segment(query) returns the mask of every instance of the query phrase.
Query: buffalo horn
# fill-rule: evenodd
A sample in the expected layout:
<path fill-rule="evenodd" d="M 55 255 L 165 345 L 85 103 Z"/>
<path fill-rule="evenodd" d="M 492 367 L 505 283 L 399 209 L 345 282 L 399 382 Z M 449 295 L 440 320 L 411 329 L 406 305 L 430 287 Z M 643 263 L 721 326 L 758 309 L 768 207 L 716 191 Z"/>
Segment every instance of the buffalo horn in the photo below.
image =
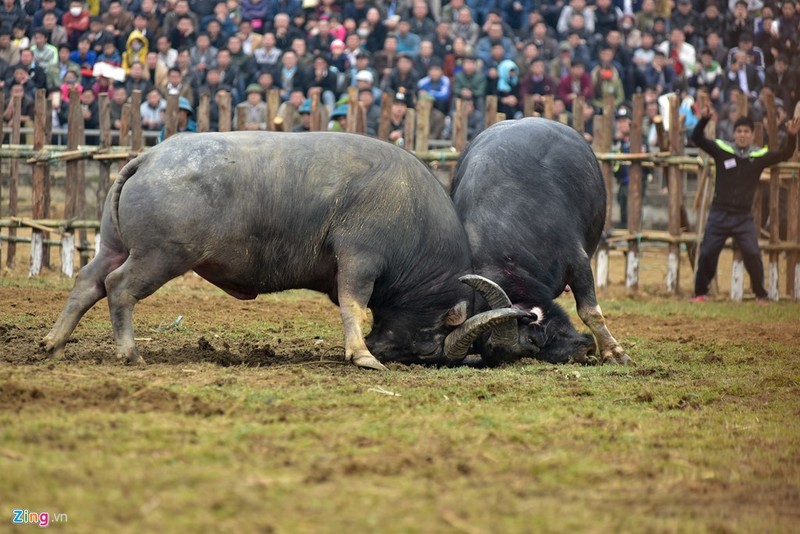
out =
<path fill-rule="evenodd" d="M 482 296 L 492 309 L 510 308 L 512 304 L 511 300 L 500 286 L 491 280 L 482 276 L 476 275 L 466 275 L 458 279 L 462 282 L 470 286 Z M 518 342 L 518 330 L 515 322 L 505 321 L 492 330 L 492 340 L 497 346 L 511 348 Z"/>
<path fill-rule="evenodd" d="M 518 309 L 502 308 L 481 313 L 470 318 L 446 337 L 444 344 L 444 355 L 450 361 L 461 361 L 466 355 L 470 346 L 474 340 L 488 330 L 496 328 L 506 322 L 515 322 L 519 318 L 528 316 L 527 312 Z"/>

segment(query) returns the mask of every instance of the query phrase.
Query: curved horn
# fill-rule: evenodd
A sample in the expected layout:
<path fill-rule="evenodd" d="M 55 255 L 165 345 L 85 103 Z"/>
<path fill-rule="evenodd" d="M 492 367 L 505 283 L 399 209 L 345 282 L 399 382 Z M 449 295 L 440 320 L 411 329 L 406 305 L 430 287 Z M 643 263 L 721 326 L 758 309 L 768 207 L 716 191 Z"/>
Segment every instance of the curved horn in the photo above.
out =
<path fill-rule="evenodd" d="M 466 355 L 472 342 L 479 336 L 488 330 L 496 328 L 505 323 L 515 324 L 516 319 L 527 316 L 527 312 L 518 309 L 504 308 L 484 312 L 470 318 L 446 337 L 444 344 L 444 354 L 446 359 L 450 361 L 458 361 L 463 359 Z"/>
<path fill-rule="evenodd" d="M 512 304 L 511 300 L 500 286 L 491 280 L 482 276 L 476 275 L 465 275 L 458 279 L 463 283 L 467 284 L 480 294 L 492 309 L 510 308 Z M 497 346 L 511 348 L 518 343 L 518 332 L 516 322 L 504 321 L 498 327 L 493 329 L 492 334 L 493 341 Z"/>
<path fill-rule="evenodd" d="M 496 283 L 489 279 L 479 275 L 465 275 L 458 280 L 468 285 L 480 294 L 486 301 L 492 309 L 509 308 L 512 306 L 511 300 L 500 286 Z"/>

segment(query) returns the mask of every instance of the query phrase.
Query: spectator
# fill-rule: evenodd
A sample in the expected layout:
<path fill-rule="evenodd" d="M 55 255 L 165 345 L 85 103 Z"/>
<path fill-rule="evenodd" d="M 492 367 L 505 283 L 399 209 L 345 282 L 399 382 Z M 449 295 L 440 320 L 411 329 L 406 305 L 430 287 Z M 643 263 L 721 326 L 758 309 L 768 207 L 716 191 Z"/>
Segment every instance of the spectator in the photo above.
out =
<path fill-rule="evenodd" d="M 570 32 L 567 37 L 567 42 L 570 46 L 572 51 L 572 61 L 578 61 L 584 63 L 584 65 L 589 65 L 592 61 L 592 55 L 586 41 L 582 38 L 578 32 Z"/>
<path fill-rule="evenodd" d="M 425 0 L 415 0 L 412 11 L 412 17 L 409 22 L 411 32 L 419 36 L 421 40 L 433 40 L 435 36 L 436 25 L 433 19 L 429 17 L 428 5 Z"/>
<path fill-rule="evenodd" d="M 282 57 L 282 65 L 279 74 L 278 84 L 281 89 L 281 96 L 283 100 L 286 100 L 291 92 L 295 89 L 300 89 L 305 93 L 310 83 L 309 74 L 297 64 L 297 54 L 292 50 L 287 50 Z"/>
<path fill-rule="evenodd" d="M 336 104 L 338 94 L 337 85 L 337 75 L 330 69 L 329 64 L 325 56 L 317 56 L 314 60 L 314 66 L 311 79 L 309 84 L 309 88 L 318 87 L 321 92 L 321 100 L 328 110 L 333 110 Z"/>
<path fill-rule="evenodd" d="M 569 74 L 561 79 L 558 90 L 558 97 L 562 99 L 566 105 L 567 109 L 572 110 L 572 104 L 574 99 L 579 96 L 583 97 L 586 102 L 591 102 L 592 96 L 592 84 L 590 75 L 585 71 L 585 65 L 581 62 L 573 61 L 570 66 Z"/>
<path fill-rule="evenodd" d="M 572 61 L 572 48 L 567 41 L 560 43 L 558 48 L 559 52 L 558 56 L 551 61 L 549 65 L 549 71 L 554 80 L 561 80 L 568 75 Z"/>
<path fill-rule="evenodd" d="M 59 124 L 66 126 L 68 122 L 70 98 L 70 93 L 73 89 L 77 91 L 79 95 L 84 91 L 83 87 L 80 83 L 80 78 L 77 72 L 73 71 L 67 71 L 60 86 L 58 103 L 53 109 L 57 114 Z"/>
<path fill-rule="evenodd" d="M 252 81 L 256 72 L 256 65 L 254 59 L 243 52 L 241 39 L 235 35 L 228 38 L 227 48 L 230 53 L 232 65 L 243 78 L 243 88 Z"/>
<path fill-rule="evenodd" d="M 295 38 L 291 44 L 291 48 L 296 54 L 298 66 L 304 70 L 309 71 L 313 68 L 313 64 L 314 56 L 308 52 L 306 40 L 302 38 Z"/>
<path fill-rule="evenodd" d="M 420 44 L 419 54 L 414 59 L 414 68 L 417 73 L 427 73 L 429 66 L 433 63 L 438 61 L 441 65 L 441 60 L 434 57 L 434 50 L 433 43 L 429 40 L 423 40 Z"/>
<path fill-rule="evenodd" d="M 200 21 L 196 14 L 191 11 L 190 9 L 188 0 L 177 0 L 172 10 L 164 16 L 162 27 L 162 35 L 171 36 L 173 32 L 177 27 L 179 20 L 184 17 L 189 17 L 194 28 L 198 27 Z"/>
<path fill-rule="evenodd" d="M 658 16 L 656 9 L 655 0 L 642 0 L 641 5 L 641 11 L 638 12 L 636 16 L 636 26 L 642 33 L 647 32 L 653 32 L 655 21 Z"/>
<path fill-rule="evenodd" d="M 373 6 L 373 4 L 364 0 L 355 0 L 345 3 L 343 13 L 344 19 L 352 18 L 357 24 L 367 19 L 367 11 Z"/>
<path fill-rule="evenodd" d="M 102 47 L 102 51 L 97 57 L 96 63 L 101 62 L 107 63 L 111 65 L 119 67 L 121 66 L 122 58 L 115 45 L 113 40 L 109 40 L 104 42 Z"/>
<path fill-rule="evenodd" d="M 719 63 L 721 67 L 725 68 L 727 65 L 727 55 L 728 49 L 723 44 L 721 35 L 712 30 L 705 35 L 706 39 L 706 49 L 712 52 L 713 59 Z"/>
<path fill-rule="evenodd" d="M 232 55 L 228 49 L 222 48 L 217 55 L 215 65 L 219 70 L 220 74 L 221 83 L 230 87 L 234 105 L 239 103 L 242 99 L 244 89 L 245 77 L 238 70 L 232 61 Z"/>
<path fill-rule="evenodd" d="M 48 75 L 48 87 L 52 88 L 61 86 L 66 75 L 70 71 L 74 72 L 79 78 L 80 74 L 80 69 L 79 65 L 69 60 L 70 50 L 68 44 L 62 44 L 58 50 L 58 59 L 56 65 L 50 68 L 47 73 Z"/>
<path fill-rule="evenodd" d="M 397 49 L 398 53 L 406 54 L 414 58 L 418 54 L 421 40 L 419 36 L 410 31 L 411 26 L 409 19 L 401 19 L 398 25 L 396 36 L 397 40 Z"/>
<path fill-rule="evenodd" d="M 33 31 L 33 45 L 31 49 L 33 53 L 36 64 L 47 70 L 56 66 L 58 59 L 58 49 L 53 45 L 48 43 L 46 32 L 41 26 Z"/>
<path fill-rule="evenodd" d="M 85 90 L 80 93 L 81 111 L 85 130 L 96 129 L 99 127 L 99 112 L 95 93 L 92 91 Z M 97 144 L 98 140 L 96 135 L 86 136 L 86 144 Z"/>
<path fill-rule="evenodd" d="M 500 44 L 503 48 L 503 54 L 502 59 L 512 59 L 515 48 L 511 40 L 503 35 L 503 30 L 502 25 L 498 23 L 494 23 L 489 28 L 487 35 L 479 39 L 474 52 L 486 65 L 492 61 L 491 52 L 492 46 Z M 584 0 L 572 0 L 580 2 Z"/>
<path fill-rule="evenodd" d="M 796 4 L 791 0 L 784 0 L 781 5 L 781 12 L 776 21 L 773 23 L 772 32 L 775 37 L 778 52 L 784 54 L 789 58 L 797 58 L 799 42 L 800 13 L 798 13 Z"/>
<path fill-rule="evenodd" d="M 16 0 L 2 0 L 2 5 L 0 5 L 0 24 L 12 27 L 15 25 L 20 24 L 27 26 L 26 20 L 27 18 L 25 13 Z"/>
<path fill-rule="evenodd" d="M 278 89 L 275 83 L 273 72 L 267 71 L 265 72 L 261 72 L 257 77 L 256 82 L 261 88 L 261 92 L 265 95 L 269 95 L 270 91 L 274 89 Z"/>
<path fill-rule="evenodd" d="M 465 0 L 451 0 L 450 2 L 442 6 L 439 20 L 448 22 L 454 25 L 458 20 L 460 12 L 466 5 Z M 472 13 L 468 6 L 467 9 Z M 469 19 L 473 19 L 471 15 Z"/>
<path fill-rule="evenodd" d="M 595 32 L 595 20 L 593 10 L 586 5 L 586 0 L 570 0 L 569 5 L 565 6 L 562 10 L 556 26 L 559 36 L 564 38 L 571 29 L 570 24 L 572 20 L 572 16 L 575 14 L 581 15 L 583 20 L 584 26 L 580 29 L 586 32 L 586 37 L 593 35 Z"/>
<path fill-rule="evenodd" d="M 718 109 L 722 92 L 723 80 L 724 76 L 721 67 L 717 61 L 713 59 L 713 55 L 709 49 L 705 49 L 701 52 L 700 59 L 700 63 L 695 71 L 695 75 L 689 80 L 690 92 L 694 97 L 701 90 L 705 91 L 709 96 L 714 107 Z"/>
<path fill-rule="evenodd" d="M 405 130 L 405 117 L 409 103 L 404 92 L 399 92 L 395 94 L 390 110 L 390 120 L 388 137 L 389 141 L 399 146 L 404 146 L 405 142 L 404 138 Z"/>
<path fill-rule="evenodd" d="M 242 43 L 242 48 L 245 54 L 251 57 L 254 55 L 255 51 L 261 47 L 262 41 L 262 34 L 253 32 L 251 21 L 242 20 L 238 25 L 239 30 L 237 34 Z"/>
<path fill-rule="evenodd" d="M 559 48 L 558 42 L 554 38 L 549 36 L 547 32 L 547 27 L 545 23 L 541 21 L 533 25 L 532 34 L 530 38 L 525 42 L 536 45 L 540 56 L 546 61 L 550 61 L 556 58 L 558 54 Z"/>
<path fill-rule="evenodd" d="M 128 101 L 128 95 L 126 89 L 123 87 L 118 87 L 113 89 L 109 104 L 109 111 L 112 128 L 119 130 L 121 127 L 121 118 L 124 104 Z"/>
<path fill-rule="evenodd" d="M 122 5 L 120 0 L 109 0 L 107 12 L 101 17 L 105 30 L 114 36 L 115 46 L 119 48 L 124 48 L 125 38 L 131 30 L 133 25 L 133 15 L 129 12 L 123 9 Z"/>
<path fill-rule="evenodd" d="M 617 69 L 613 64 L 613 52 L 609 47 L 604 47 L 599 54 L 599 64 L 593 68 L 590 74 L 592 83 L 592 103 L 598 110 L 603 108 L 604 100 L 606 96 L 613 96 L 615 107 L 619 107 L 625 99 L 624 92 L 620 75 Z"/>
<path fill-rule="evenodd" d="M 169 69 L 175 67 L 178 54 L 176 49 L 172 48 L 171 43 L 168 37 L 163 35 L 158 37 L 156 42 L 157 46 L 158 58 L 159 63 L 163 65 Z"/>
<path fill-rule="evenodd" d="M 485 76 L 477 67 L 477 58 L 474 56 L 465 56 L 461 72 L 455 75 L 454 82 L 454 95 L 462 99 L 472 98 L 476 107 L 482 110 L 487 87 L 487 81 Z"/>
<path fill-rule="evenodd" d="M 410 107 L 415 107 L 415 98 L 418 80 L 418 75 L 413 69 L 413 63 L 411 57 L 405 54 L 399 54 L 396 66 L 392 71 L 388 78 L 386 89 L 394 94 L 399 93 L 404 93 L 403 101 Z"/>
<path fill-rule="evenodd" d="M 685 40 L 695 46 L 697 46 L 696 37 L 696 31 L 698 27 L 699 19 L 698 15 L 694 10 L 692 4 L 692 0 L 677 0 L 677 10 L 672 12 L 670 19 L 670 28 L 680 28 L 684 34 Z"/>
<path fill-rule="evenodd" d="M 451 29 L 450 23 L 446 22 L 440 22 L 436 28 L 436 34 L 433 41 L 434 51 L 434 55 L 444 62 L 448 61 L 448 56 L 452 56 L 453 48 L 453 40 L 450 35 Z"/>
<path fill-rule="evenodd" d="M 768 68 L 766 74 L 766 85 L 772 89 L 777 97 L 783 100 L 785 107 L 790 110 L 794 109 L 795 105 L 799 98 L 798 91 L 798 87 L 800 87 L 800 80 L 797 73 L 790 70 L 787 57 L 780 53 L 775 60 L 774 65 Z"/>
<path fill-rule="evenodd" d="M 683 80 L 688 79 L 693 73 L 696 63 L 696 51 L 694 47 L 685 41 L 685 36 L 681 28 L 671 28 L 669 41 L 664 41 L 658 48 L 671 60 L 673 68 L 677 76 Z"/>
<path fill-rule="evenodd" d="M 178 95 L 184 97 L 191 103 L 194 99 L 194 92 L 190 83 L 185 83 L 183 74 L 179 68 L 175 67 L 168 72 L 167 84 L 164 92 L 166 96 L 173 95 Z"/>
<path fill-rule="evenodd" d="M 645 81 L 645 73 L 648 67 L 652 63 L 656 53 L 654 46 L 653 34 L 649 32 L 645 32 L 642 34 L 640 46 L 635 49 L 631 60 L 635 67 L 635 87 L 640 90 L 644 89 L 647 85 Z"/>
<path fill-rule="evenodd" d="M 276 46 L 281 50 L 286 50 L 292 47 L 292 44 L 295 39 L 301 39 L 305 42 L 305 35 L 295 28 L 290 26 L 290 16 L 284 13 L 280 13 L 274 16 L 272 32 L 274 33 L 276 40 Z"/>
<path fill-rule="evenodd" d="M 281 14 L 298 19 L 298 15 L 303 13 L 301 0 L 272 0 L 270 3 L 270 11 L 268 17 L 270 21 L 274 20 L 277 15 Z M 302 21 L 305 21 L 304 16 Z"/>
<path fill-rule="evenodd" d="M 23 49 L 20 53 L 20 62 L 18 65 L 22 67 L 27 73 L 31 83 L 35 89 L 48 89 L 48 83 L 46 71 L 40 66 L 36 64 L 34 57 L 34 53 L 32 49 Z"/>
<path fill-rule="evenodd" d="M 271 71 L 275 69 L 279 62 L 282 54 L 282 52 L 276 45 L 276 40 L 274 34 L 270 32 L 263 34 L 261 46 L 254 51 L 253 56 L 257 66 L 260 71 L 270 70 Z"/>
<path fill-rule="evenodd" d="M 383 48 L 373 55 L 373 67 L 379 75 L 381 81 L 381 85 L 388 81 L 388 77 L 395 66 L 398 58 L 397 45 L 397 38 L 393 35 L 388 35 L 385 40 Z"/>
<path fill-rule="evenodd" d="M 21 21 L 14 24 L 12 30 L 12 43 L 20 49 L 20 50 L 30 48 L 30 39 L 26 36 L 27 30 L 27 25 L 25 21 Z"/>
<path fill-rule="evenodd" d="M 555 96 L 558 86 L 550 76 L 546 74 L 544 61 L 540 58 L 533 61 L 530 65 L 528 71 L 521 81 L 521 95 L 523 99 L 528 95 L 532 95 L 535 111 L 541 113 L 544 111 L 544 96 Z"/>
<path fill-rule="evenodd" d="M 320 20 L 317 25 L 317 32 L 309 39 L 308 44 L 310 51 L 315 57 L 328 51 L 335 38 L 331 33 L 330 22 L 327 20 Z"/>
<path fill-rule="evenodd" d="M 620 28 L 620 24 L 623 14 L 620 8 L 612 4 L 612 0 L 596 0 L 596 7 L 594 11 L 595 25 L 595 34 L 601 37 L 607 36 L 610 31 L 615 31 Z M 688 0 L 679 0 L 679 4 L 686 1 Z"/>
<path fill-rule="evenodd" d="M 427 76 L 419 80 L 417 88 L 419 95 L 427 95 L 433 99 L 433 105 L 434 109 L 438 110 L 443 114 L 442 119 L 449 113 L 449 107 L 451 88 L 451 84 L 449 79 L 443 75 L 441 64 L 437 59 L 428 66 Z"/>
<path fill-rule="evenodd" d="M 164 117 L 166 110 L 166 102 L 163 98 L 161 93 L 155 86 L 146 94 L 146 98 L 140 107 L 140 113 L 142 120 L 142 124 L 144 129 L 153 131 L 160 130 L 164 125 Z"/>
<path fill-rule="evenodd" d="M 381 49 L 388 35 L 388 28 L 381 18 L 380 12 L 375 6 L 367 10 L 366 29 L 367 33 L 366 38 L 366 47 L 369 52 L 375 54 Z"/>
<path fill-rule="evenodd" d="M 135 63 L 144 63 L 146 59 L 149 48 L 149 41 L 139 30 L 133 30 L 128 36 L 124 53 L 122 55 L 122 67 L 129 73 L 132 65 Z"/>
<path fill-rule="evenodd" d="M 747 33 L 742 33 L 739 39 L 738 46 L 731 48 L 728 53 L 726 64 L 729 65 L 733 63 L 734 57 L 741 49 L 746 55 L 747 62 L 753 66 L 762 82 L 765 80 L 765 63 L 764 52 L 760 48 L 753 45 L 753 38 L 751 34 Z"/>
<path fill-rule="evenodd" d="M 248 21 L 256 32 L 263 32 L 265 27 L 264 22 L 266 20 L 270 21 L 273 19 L 270 15 L 270 3 L 266 0 L 242 0 L 241 7 L 241 17 L 243 21 Z"/>
<path fill-rule="evenodd" d="M 532 62 L 537 59 L 541 59 L 538 48 L 532 43 L 527 43 L 522 49 L 521 53 L 514 58 L 515 62 L 521 68 L 521 72 L 525 72 Z"/>
<path fill-rule="evenodd" d="M 703 45 L 707 45 L 708 40 L 707 36 L 711 31 L 715 32 L 718 36 L 725 35 L 727 22 L 725 18 L 720 12 L 718 5 L 715 0 L 710 0 L 706 2 L 704 11 L 698 20 L 696 33 L 698 37 L 694 46 Z"/>
<path fill-rule="evenodd" d="M 729 16 L 726 26 L 726 33 L 723 39 L 725 45 L 729 48 L 736 46 L 739 41 L 742 34 L 752 32 L 753 28 L 753 22 L 749 15 L 746 0 L 738 0 Z"/>
<path fill-rule="evenodd" d="M 49 43 L 57 47 L 63 44 L 67 44 L 68 40 L 67 33 L 64 27 L 58 24 L 58 18 L 54 11 L 50 10 L 45 13 L 42 19 L 42 25 L 41 27 L 44 31 L 47 39 Z"/>
<path fill-rule="evenodd" d="M 7 124 L 12 121 L 14 114 L 14 110 L 13 101 L 15 96 L 21 98 L 21 121 L 23 125 L 33 119 L 35 111 L 35 100 L 25 88 L 26 82 L 20 83 L 15 81 L 10 86 L 10 93 L 3 115 L 3 119 Z M 27 79 L 27 74 L 24 69 L 21 69 L 20 76 Z"/>
<path fill-rule="evenodd" d="M 158 61 L 158 53 L 154 51 L 149 51 L 146 57 L 145 66 L 145 77 L 152 82 L 157 89 L 162 90 L 166 85 L 168 73 L 168 68 Z"/>
<path fill-rule="evenodd" d="M 481 30 L 479 25 L 473 21 L 471 9 L 464 7 L 459 10 L 456 22 L 452 25 L 450 34 L 453 39 L 460 38 L 464 39 L 467 44 L 473 48 L 477 45 Z"/>
<path fill-rule="evenodd" d="M 268 113 L 267 106 L 263 99 L 261 88 L 258 84 L 249 84 L 246 89 L 246 101 L 236 107 L 234 118 L 234 124 L 239 125 L 239 113 L 245 113 L 245 130 L 267 130 Z"/>
<path fill-rule="evenodd" d="M 20 52 L 20 48 L 13 44 L 11 38 L 12 25 L 5 25 L 0 28 L 0 61 L 5 62 L 6 65 L 14 65 L 19 62 Z M 4 73 L 0 72 L 0 81 L 2 81 Z"/>
<path fill-rule="evenodd" d="M 179 100 L 178 119 L 176 133 L 188 133 L 197 131 L 197 125 L 193 118 L 194 112 L 193 108 L 189 101 L 185 97 L 180 97 Z M 162 141 L 165 139 L 166 131 L 163 127 L 158 141 Z"/>
<path fill-rule="evenodd" d="M 497 72 L 496 85 L 493 89 L 498 98 L 498 112 L 505 114 L 508 119 L 518 118 L 516 116 L 519 110 L 520 100 L 520 86 L 519 67 L 512 61 L 507 59 L 500 62 L 497 68 Z"/>
<path fill-rule="evenodd" d="M 654 88 L 656 93 L 659 95 L 672 92 L 675 88 L 676 76 L 671 64 L 667 61 L 666 57 L 662 51 L 658 50 L 655 54 L 652 63 L 645 69 L 644 76 L 644 81 L 645 87 Z"/>
<path fill-rule="evenodd" d="M 143 95 L 147 95 L 150 90 L 154 85 L 146 76 L 144 65 L 138 62 L 131 65 L 129 75 L 125 82 L 125 86 L 129 94 L 132 95 L 134 91 L 138 90 Z"/>
<path fill-rule="evenodd" d="M 377 136 L 381 113 L 380 107 L 377 103 L 375 95 L 371 89 L 360 89 L 358 95 L 358 101 L 360 106 L 364 112 L 365 122 L 365 134 L 372 136 Z"/>
<path fill-rule="evenodd" d="M 195 31 L 195 25 L 191 17 L 184 16 L 178 19 L 174 29 L 170 32 L 169 37 L 172 47 L 178 50 L 182 48 L 191 48 L 195 43 L 197 35 Z M 210 40 L 214 43 L 214 37 L 211 30 L 208 26 L 206 29 Z M 217 30 L 219 29 L 217 25 Z"/>
<path fill-rule="evenodd" d="M 733 61 L 726 70 L 726 75 L 723 87 L 723 92 L 727 101 L 731 101 L 730 95 L 731 89 L 735 87 L 743 92 L 751 102 L 756 99 L 761 88 L 762 83 L 755 67 L 747 61 L 747 53 L 740 49 L 735 55 Z"/>
<path fill-rule="evenodd" d="M 208 31 L 207 27 L 211 21 L 215 21 L 219 24 L 222 40 L 225 41 L 231 36 L 235 34 L 237 30 L 235 23 L 230 17 L 230 12 L 226 2 L 219 2 L 214 5 L 212 14 L 207 15 L 202 18 L 199 27 L 200 31 Z"/>
<path fill-rule="evenodd" d="M 729 103 L 727 107 L 726 114 L 722 119 L 717 122 L 716 129 L 716 137 L 732 143 L 734 139 L 734 125 L 740 117 L 739 108 L 736 103 Z"/>
<path fill-rule="evenodd" d="M 134 18 L 134 27 L 142 32 L 148 39 L 150 44 L 154 44 L 156 39 L 161 33 L 161 21 L 157 12 L 156 5 L 154 0 L 142 0 L 141 4 L 141 8 Z"/>

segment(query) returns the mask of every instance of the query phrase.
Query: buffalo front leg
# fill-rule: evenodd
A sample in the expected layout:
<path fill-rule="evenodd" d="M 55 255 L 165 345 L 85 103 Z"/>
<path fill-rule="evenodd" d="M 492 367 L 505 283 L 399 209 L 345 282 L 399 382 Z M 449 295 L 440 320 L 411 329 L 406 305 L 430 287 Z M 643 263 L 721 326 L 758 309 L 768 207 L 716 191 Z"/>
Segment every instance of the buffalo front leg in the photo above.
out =
<path fill-rule="evenodd" d="M 93 305 L 106 296 L 105 279 L 108 274 L 122 263 L 124 257 L 101 252 L 87 265 L 79 271 L 76 281 L 65 306 L 56 322 L 48 334 L 40 341 L 40 345 L 56 359 L 63 358 L 67 341 L 83 316 Z"/>
<path fill-rule="evenodd" d="M 600 356 L 602 363 L 619 364 L 623 365 L 632 364 L 632 360 L 610 332 L 597 300 L 594 288 L 594 281 L 588 257 L 585 262 L 576 271 L 571 286 L 576 302 L 578 315 L 594 335 L 597 342 Z"/>
<path fill-rule="evenodd" d="M 368 283 L 363 282 L 364 278 L 349 275 L 348 269 L 340 264 L 338 280 L 338 300 L 343 323 L 345 342 L 345 359 L 360 367 L 378 370 L 387 370 L 384 366 L 375 358 L 367 348 L 363 334 L 362 326 L 367 314 L 367 305 L 372 292 L 372 282 Z"/>

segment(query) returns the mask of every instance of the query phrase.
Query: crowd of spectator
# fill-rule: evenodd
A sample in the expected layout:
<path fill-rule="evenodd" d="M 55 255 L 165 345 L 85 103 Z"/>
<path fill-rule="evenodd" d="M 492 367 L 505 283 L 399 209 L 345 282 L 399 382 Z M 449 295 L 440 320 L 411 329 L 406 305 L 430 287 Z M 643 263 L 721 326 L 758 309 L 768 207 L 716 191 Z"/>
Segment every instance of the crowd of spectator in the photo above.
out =
<path fill-rule="evenodd" d="M 308 92 L 317 91 L 331 115 L 331 129 L 345 127 L 348 86 L 357 86 L 359 103 L 365 110 L 367 134 L 377 133 L 382 92 L 392 94 L 391 140 L 402 142 L 405 109 L 423 97 L 433 102 L 432 138 L 448 136 L 455 96 L 468 103 L 470 137 L 481 129 L 485 96 L 497 95 L 499 111 L 511 118 L 521 116 L 525 97 L 532 94 L 537 112 L 542 110 L 545 95 L 553 95 L 556 113 L 570 117 L 575 97 L 585 98 L 587 119 L 600 110 L 604 97 L 613 96 L 619 120 L 629 116 L 625 111 L 635 93 L 644 93 L 648 120 L 659 112 L 659 96 L 677 92 L 691 114 L 691 98 L 700 90 L 707 91 L 718 114 L 720 135 L 725 138 L 738 113 L 739 92 L 749 100 L 749 114 L 761 121 L 767 100 L 774 98 L 780 118 L 798 113 L 800 3 L 795 0 L 771 1 L 753 0 L 587 0 L 452 0 L 443 4 L 438 0 L 93 0 L 0 0 L 0 85 L 7 95 L 23 95 L 23 115 L 31 116 L 36 88 L 45 88 L 52 97 L 55 121 L 65 122 L 71 87 L 79 91 L 86 128 L 97 128 L 97 95 L 109 93 L 113 122 L 118 126 L 122 107 L 136 88 L 142 91 L 141 117 L 146 130 L 162 129 L 166 96 L 176 94 L 189 114 L 203 93 L 211 97 L 211 130 L 219 124 L 219 94 L 230 94 L 234 105 L 247 102 L 247 129 L 266 129 L 266 92 L 277 87 L 283 102 L 292 102 L 298 111 L 297 131 L 308 129 Z M 8 121 L 12 111 L 9 103 L 2 115 Z"/>

